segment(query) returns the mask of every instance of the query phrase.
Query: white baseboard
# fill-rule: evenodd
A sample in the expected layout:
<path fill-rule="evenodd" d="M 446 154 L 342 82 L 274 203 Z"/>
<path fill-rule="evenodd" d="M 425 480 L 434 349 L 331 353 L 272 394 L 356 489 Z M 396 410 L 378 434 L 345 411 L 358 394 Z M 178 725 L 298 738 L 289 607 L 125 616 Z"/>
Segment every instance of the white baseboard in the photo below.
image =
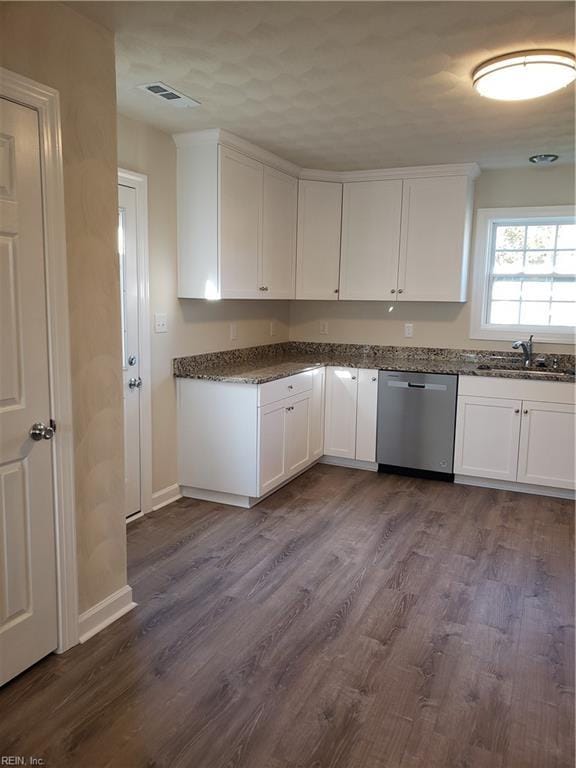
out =
<path fill-rule="evenodd" d="M 193 498 L 195 499 L 245 508 L 250 508 L 260 501 L 265 497 L 259 498 L 225 492 L 215 491 L 186 486 L 181 486 L 182 495 L 187 498 Z"/>
<path fill-rule="evenodd" d="M 79 642 L 84 643 L 99 632 L 133 609 L 136 605 L 132 598 L 132 591 L 131 586 L 127 585 L 113 593 L 80 615 L 79 620 Z"/>
<path fill-rule="evenodd" d="M 576 494 L 573 490 L 534 485 L 510 481 L 492 479 L 469 476 L 455 475 L 454 482 L 459 484 L 490 488 L 498 490 L 505 490 L 543 496 L 561 498 L 572 500 L 576 498 Z"/>
<path fill-rule="evenodd" d="M 325 455 L 320 458 L 319 463 L 345 467 L 370 471 L 378 471 L 378 463 L 366 461 L 344 458 L 326 455 Z"/>
<path fill-rule="evenodd" d="M 179 484 L 174 484 L 152 494 L 152 511 L 156 511 L 169 504 L 181 498 L 182 496 Z"/>

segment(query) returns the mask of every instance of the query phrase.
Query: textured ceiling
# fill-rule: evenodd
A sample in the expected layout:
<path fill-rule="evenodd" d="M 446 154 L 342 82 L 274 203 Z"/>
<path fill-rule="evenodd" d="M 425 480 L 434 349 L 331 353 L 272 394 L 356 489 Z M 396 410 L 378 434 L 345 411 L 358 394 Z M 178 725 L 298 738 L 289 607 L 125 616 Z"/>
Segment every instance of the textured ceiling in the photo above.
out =
<path fill-rule="evenodd" d="M 504 52 L 536 47 L 573 49 L 574 6 L 567 2 L 439 2 L 261 3 L 83 2 L 70 5 L 116 30 L 118 102 L 120 112 L 172 133 L 219 126 L 303 166 L 341 170 L 439 163 L 477 161 L 484 167 L 526 163 L 530 154 L 555 151 L 563 161 L 574 161 L 574 91 L 570 88 L 530 102 L 494 102 L 481 97 L 471 88 L 470 73 L 479 62 Z M 138 84 L 161 80 L 203 103 L 193 110 L 178 110 L 135 88 Z"/>

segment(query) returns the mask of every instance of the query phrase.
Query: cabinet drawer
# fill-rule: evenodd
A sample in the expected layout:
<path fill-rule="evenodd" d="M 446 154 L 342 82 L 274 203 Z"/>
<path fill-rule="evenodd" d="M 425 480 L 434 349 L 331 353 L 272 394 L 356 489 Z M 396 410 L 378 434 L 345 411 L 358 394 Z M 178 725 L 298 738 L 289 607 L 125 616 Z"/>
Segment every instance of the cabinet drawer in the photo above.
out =
<path fill-rule="evenodd" d="M 311 390 L 313 387 L 315 369 L 307 371 L 259 385 L 258 390 L 258 406 L 263 406 L 305 391 Z"/>

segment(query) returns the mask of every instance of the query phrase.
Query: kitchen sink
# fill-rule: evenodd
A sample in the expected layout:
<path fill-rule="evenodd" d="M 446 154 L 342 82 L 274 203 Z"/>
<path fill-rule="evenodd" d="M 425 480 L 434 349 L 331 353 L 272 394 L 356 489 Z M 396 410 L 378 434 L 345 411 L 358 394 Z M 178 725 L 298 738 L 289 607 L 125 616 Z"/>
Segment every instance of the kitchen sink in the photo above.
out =
<path fill-rule="evenodd" d="M 477 365 L 477 371 L 489 371 L 492 373 L 499 375 L 508 374 L 506 375 L 515 374 L 522 375 L 529 374 L 535 377 L 548 377 L 565 378 L 567 379 L 575 375 L 566 371 L 537 368 L 499 367 L 486 364 Z"/>

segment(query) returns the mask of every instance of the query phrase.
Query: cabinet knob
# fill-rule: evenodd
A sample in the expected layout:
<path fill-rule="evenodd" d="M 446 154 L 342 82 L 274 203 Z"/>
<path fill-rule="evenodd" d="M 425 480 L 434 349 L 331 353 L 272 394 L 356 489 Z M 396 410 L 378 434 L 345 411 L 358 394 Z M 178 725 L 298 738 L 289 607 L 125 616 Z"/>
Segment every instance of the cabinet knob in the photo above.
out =
<path fill-rule="evenodd" d="M 528 409 L 524 409 L 523 412 L 526 416 L 529 412 Z"/>
<path fill-rule="evenodd" d="M 356 380 L 357 377 L 356 376 L 352 376 L 351 378 L 352 380 Z"/>
<path fill-rule="evenodd" d="M 519 414 L 520 413 L 520 409 L 515 409 L 514 412 L 515 414 Z"/>
<path fill-rule="evenodd" d="M 287 385 L 287 387 L 290 391 L 291 390 L 293 389 L 293 385 L 289 384 L 291 385 Z"/>
<path fill-rule="evenodd" d="M 377 377 L 372 377 L 372 382 L 376 382 L 377 381 Z"/>
<path fill-rule="evenodd" d="M 261 291 L 267 291 L 270 289 L 266 286 L 262 286 L 258 289 Z"/>
<path fill-rule="evenodd" d="M 340 293 L 339 292 L 339 289 L 335 289 L 334 292 L 336 294 Z"/>
<path fill-rule="evenodd" d="M 401 294 L 404 292 L 403 289 L 398 289 L 398 293 Z"/>
<path fill-rule="evenodd" d="M 392 294 L 396 293 L 396 290 L 395 289 L 391 289 L 390 293 L 391 291 L 391 295 Z"/>

